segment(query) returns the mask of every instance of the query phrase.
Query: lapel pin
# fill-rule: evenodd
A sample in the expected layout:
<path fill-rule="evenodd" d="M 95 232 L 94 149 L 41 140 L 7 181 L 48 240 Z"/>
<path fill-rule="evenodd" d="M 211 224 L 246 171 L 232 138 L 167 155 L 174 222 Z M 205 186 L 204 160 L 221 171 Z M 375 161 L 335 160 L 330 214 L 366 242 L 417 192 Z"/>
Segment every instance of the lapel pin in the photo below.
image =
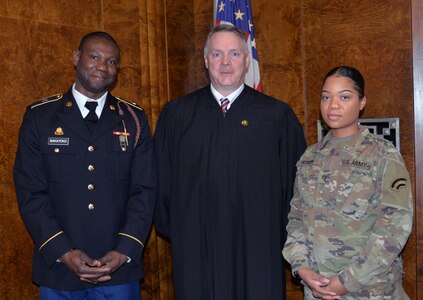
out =
<path fill-rule="evenodd" d="M 66 107 L 72 107 L 72 102 L 71 101 L 67 101 L 65 104 Z"/>
<path fill-rule="evenodd" d="M 242 120 L 241 123 L 241 125 L 245 127 L 249 126 L 249 121 L 247 120 Z"/>
<path fill-rule="evenodd" d="M 112 109 L 114 111 L 116 109 L 114 105 L 110 105 L 109 107 L 111 111 Z"/>

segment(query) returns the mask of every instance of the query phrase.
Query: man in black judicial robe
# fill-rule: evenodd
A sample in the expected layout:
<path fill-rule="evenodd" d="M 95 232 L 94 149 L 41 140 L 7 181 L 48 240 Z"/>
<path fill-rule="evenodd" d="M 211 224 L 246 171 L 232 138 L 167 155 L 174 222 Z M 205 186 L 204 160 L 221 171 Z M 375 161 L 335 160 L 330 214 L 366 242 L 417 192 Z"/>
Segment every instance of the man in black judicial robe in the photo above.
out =
<path fill-rule="evenodd" d="M 258 92 L 243 84 L 249 63 L 248 50 L 244 34 L 234 27 L 227 25 L 218 25 L 210 32 L 204 51 L 205 63 L 210 75 L 211 85 L 168 103 L 162 111 L 156 129 L 154 140 L 159 176 L 158 195 L 155 218 L 156 229 L 171 240 L 172 248 L 176 299 L 204 300 L 213 299 L 224 300 L 243 299 L 285 299 L 284 263 L 281 253 L 285 237 L 285 227 L 295 174 L 295 164 L 305 149 L 306 144 L 301 126 L 293 111 L 287 104 Z"/>

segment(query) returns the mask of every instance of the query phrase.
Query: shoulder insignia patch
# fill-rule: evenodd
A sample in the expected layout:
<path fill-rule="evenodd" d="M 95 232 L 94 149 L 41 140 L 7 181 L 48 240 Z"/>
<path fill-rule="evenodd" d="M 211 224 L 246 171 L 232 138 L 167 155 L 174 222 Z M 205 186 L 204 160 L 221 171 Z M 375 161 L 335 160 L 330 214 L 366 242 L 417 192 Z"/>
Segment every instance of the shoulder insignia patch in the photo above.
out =
<path fill-rule="evenodd" d="M 390 188 L 393 190 L 398 191 L 402 188 L 405 188 L 407 183 L 407 180 L 404 178 L 397 178 L 390 184 Z"/>
<path fill-rule="evenodd" d="M 56 94 L 45 98 L 38 101 L 33 104 L 32 104 L 30 108 L 32 109 L 39 106 L 50 103 L 60 100 L 63 96 L 63 94 L 59 93 L 61 94 Z"/>
<path fill-rule="evenodd" d="M 124 103 L 140 110 L 143 111 L 143 109 L 134 102 L 128 101 L 123 99 L 119 97 L 115 97 L 115 98 Z"/>

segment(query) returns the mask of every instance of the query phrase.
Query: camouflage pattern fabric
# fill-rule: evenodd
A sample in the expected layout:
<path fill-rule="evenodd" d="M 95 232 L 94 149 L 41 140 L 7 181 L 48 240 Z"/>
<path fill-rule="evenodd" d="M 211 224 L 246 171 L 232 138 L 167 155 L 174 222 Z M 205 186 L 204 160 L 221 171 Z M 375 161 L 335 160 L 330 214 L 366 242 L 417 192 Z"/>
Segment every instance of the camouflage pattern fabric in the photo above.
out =
<path fill-rule="evenodd" d="M 291 264 L 293 273 L 303 268 L 308 268 L 324 276 L 330 277 L 338 274 L 340 280 L 349 292 L 341 299 L 409 299 L 402 287 L 402 259 L 400 255 L 411 231 L 413 219 L 413 201 L 409 176 L 401 155 L 390 142 L 370 133 L 367 127 L 361 125 L 359 132 L 353 136 L 341 139 L 334 138 L 330 132 L 318 143 L 309 147 L 297 164 L 297 174 L 287 229 L 288 237 L 283 250 L 283 256 Z M 305 286 L 305 299 L 314 299 L 309 288 Z"/>

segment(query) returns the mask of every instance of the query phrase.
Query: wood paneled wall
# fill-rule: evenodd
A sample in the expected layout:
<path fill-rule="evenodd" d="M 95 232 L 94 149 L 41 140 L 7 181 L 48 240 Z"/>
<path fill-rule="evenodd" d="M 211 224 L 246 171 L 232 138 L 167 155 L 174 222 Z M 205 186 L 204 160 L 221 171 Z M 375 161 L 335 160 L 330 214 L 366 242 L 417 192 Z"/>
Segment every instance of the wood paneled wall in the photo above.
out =
<path fill-rule="evenodd" d="M 92 30 L 105 30 L 115 36 L 122 49 L 122 67 L 114 94 L 137 102 L 146 109 L 153 130 L 161 107 L 170 99 L 194 90 L 206 84 L 208 80 L 203 64 L 203 46 L 207 33 L 212 25 L 212 1 L 194 0 L 159 1 L 155 0 L 88 0 L 59 1 L 55 0 L 1 0 L 0 5 L 0 54 L 0 94 L 2 98 L 0 119 L 0 299 L 37 299 L 38 290 L 30 281 L 32 243 L 18 214 L 12 179 L 12 169 L 18 130 L 25 107 L 35 100 L 68 89 L 75 78 L 70 56 L 82 35 Z M 359 68 L 366 78 L 368 102 L 363 117 L 399 117 L 401 121 L 401 149 L 413 181 L 415 177 L 411 32 L 411 5 L 410 1 L 346 0 L 251 0 L 255 26 L 263 89 L 265 93 L 287 102 L 291 105 L 302 123 L 309 143 L 316 143 L 316 121 L 319 117 L 319 106 L 321 81 L 328 70 L 341 63 Z M 152 231 L 144 258 L 146 273 L 142 288 L 143 300 L 174 299 L 169 245 Z M 416 273 L 416 234 L 414 230 L 405 250 L 405 267 L 404 280 L 406 289 L 412 299 L 417 299 L 417 282 L 422 279 Z M 288 281 L 289 300 L 302 299 L 300 286 Z"/>
<path fill-rule="evenodd" d="M 413 182 L 415 169 L 414 162 L 414 142 L 413 103 L 411 33 L 411 4 L 407 1 L 380 1 L 374 0 L 358 1 L 327 1 L 304 1 L 302 16 L 303 22 L 303 49 L 307 114 L 306 125 L 308 138 L 311 142 L 316 139 L 316 132 L 315 121 L 319 115 L 319 98 L 322 78 L 329 69 L 337 65 L 349 65 L 357 67 L 362 73 L 366 80 L 367 104 L 362 118 L 377 118 L 400 117 L 401 150 Z M 414 225 L 414 230 L 409 240 L 404 253 L 404 287 L 412 299 L 418 299 L 416 292 L 416 238 Z"/>
<path fill-rule="evenodd" d="M 0 5 L 0 63 L 1 67 L 0 80 L 0 92 L 2 103 L 0 114 L 0 299 L 38 299 L 38 288 L 31 283 L 31 260 L 33 248 L 32 242 L 19 216 L 13 187 L 12 170 L 18 131 L 26 106 L 38 99 L 57 93 L 66 91 L 74 81 L 74 72 L 72 64 L 72 50 L 77 47 L 81 37 L 90 31 L 104 30 L 112 34 L 120 45 L 122 54 L 121 69 L 113 94 L 136 102 L 144 108 L 153 128 L 161 105 L 168 100 L 169 82 L 167 72 L 165 10 L 165 1 L 147 0 L 130 1 L 96 0 L 59 1 L 55 0 L 1 0 Z M 142 291 L 143 299 L 172 299 L 172 287 L 166 288 L 171 279 L 161 276 L 168 267 L 167 246 L 152 233 L 145 255 L 147 274 Z"/>

